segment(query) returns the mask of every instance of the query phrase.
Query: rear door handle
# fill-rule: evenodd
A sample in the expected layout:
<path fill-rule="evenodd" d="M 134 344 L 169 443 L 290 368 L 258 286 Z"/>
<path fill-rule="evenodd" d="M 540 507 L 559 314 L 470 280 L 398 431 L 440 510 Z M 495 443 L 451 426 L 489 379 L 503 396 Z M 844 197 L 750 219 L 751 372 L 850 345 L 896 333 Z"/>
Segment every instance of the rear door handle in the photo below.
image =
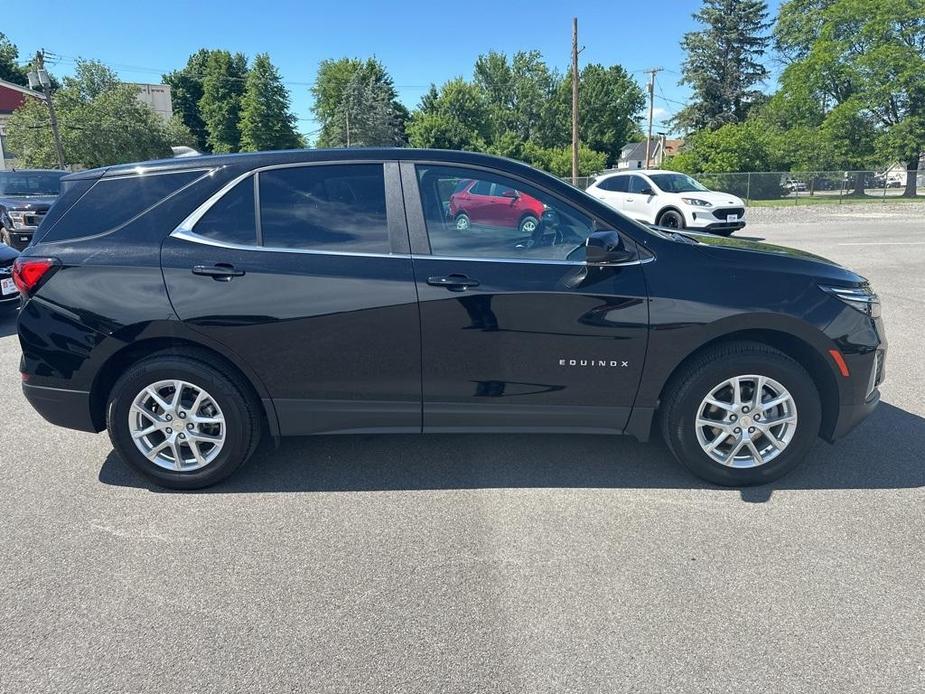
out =
<path fill-rule="evenodd" d="M 480 285 L 479 281 L 462 274 L 452 274 L 445 276 L 434 276 L 426 278 L 428 285 L 444 287 L 452 291 L 462 291 L 470 287 L 476 287 Z"/>
<path fill-rule="evenodd" d="M 233 277 L 245 276 L 245 271 L 236 269 L 233 265 L 225 263 L 219 263 L 212 266 L 197 265 L 192 268 L 192 274 L 211 277 L 217 281 L 230 281 Z"/>

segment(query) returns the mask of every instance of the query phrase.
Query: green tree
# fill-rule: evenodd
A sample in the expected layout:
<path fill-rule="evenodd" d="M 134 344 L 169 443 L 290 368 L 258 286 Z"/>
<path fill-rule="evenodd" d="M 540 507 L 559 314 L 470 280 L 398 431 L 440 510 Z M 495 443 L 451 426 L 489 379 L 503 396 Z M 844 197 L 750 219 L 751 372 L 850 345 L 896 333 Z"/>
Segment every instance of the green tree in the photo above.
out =
<path fill-rule="evenodd" d="M 163 82 L 171 86 L 171 95 L 173 111 L 193 134 L 195 139 L 193 146 L 200 151 L 207 152 L 211 150 L 208 140 L 208 133 L 200 108 L 200 102 L 203 96 L 203 81 L 209 58 L 214 51 L 201 49 L 189 57 L 185 67 L 162 76 Z"/>
<path fill-rule="evenodd" d="M 427 92 L 426 103 L 412 114 L 408 127 L 409 143 L 414 147 L 480 151 L 487 151 L 491 127 L 489 111 L 481 90 L 475 85 L 459 77 L 444 84 L 437 93 Z"/>
<path fill-rule="evenodd" d="M 0 33 L 0 79 L 23 86 L 28 86 L 27 70 L 19 63 L 19 54 L 17 46 L 12 43 L 1 31 Z"/>
<path fill-rule="evenodd" d="M 364 60 L 352 58 L 321 61 L 312 91 L 314 99 L 313 112 L 321 125 L 321 131 L 317 143 L 321 147 L 338 147 L 346 145 L 347 122 L 350 121 L 351 145 L 361 143 L 369 145 L 402 145 L 405 140 L 405 128 L 409 115 L 407 110 L 398 100 L 392 79 L 381 62 L 372 57 Z M 366 112 L 363 99 L 370 99 L 371 112 Z M 354 137 L 355 125 L 363 129 Z"/>
<path fill-rule="evenodd" d="M 704 0 L 703 8 L 692 16 L 705 28 L 684 35 L 681 44 L 687 54 L 683 67 L 682 83 L 691 85 L 693 92 L 691 103 L 675 115 L 674 124 L 683 131 L 690 132 L 706 128 L 714 129 L 728 123 L 743 122 L 754 104 L 763 100 L 757 86 L 768 77 L 768 71 L 761 61 L 770 40 L 765 32 L 770 25 L 767 21 L 767 4 L 762 0 Z"/>
<path fill-rule="evenodd" d="M 290 111 L 290 96 L 280 77 L 278 70 L 271 62 L 268 55 L 264 53 L 256 56 L 247 75 L 244 94 L 242 98 L 240 130 L 242 151 L 256 151 L 295 148 L 302 145 L 301 139 L 295 129 L 296 118 Z"/>
<path fill-rule="evenodd" d="M 73 77 L 64 78 L 62 86 L 54 95 L 66 162 L 87 168 L 171 156 L 170 146 L 192 141 L 192 134 L 178 121 L 167 122 L 139 100 L 136 88 L 120 82 L 114 72 L 99 62 L 79 60 Z M 11 148 L 16 151 L 25 166 L 54 167 L 57 163 L 47 110 L 43 102 L 30 98 L 11 117 L 6 127 Z"/>
<path fill-rule="evenodd" d="M 247 73 L 247 60 L 242 53 L 232 54 L 222 49 L 210 53 L 205 64 L 202 82 L 202 96 L 199 102 L 199 106 L 206 129 L 208 147 L 215 153 L 237 152 L 240 148 L 241 133 L 239 128 L 241 104 Z"/>
<path fill-rule="evenodd" d="M 781 7 L 775 31 L 775 45 L 789 63 L 781 79 L 783 91 L 808 90 L 822 105 L 821 127 L 828 126 L 831 136 L 844 152 L 856 151 L 873 152 L 886 161 L 899 160 L 908 170 L 905 196 L 914 196 L 921 152 L 925 151 L 925 0 L 790 0 Z"/>
<path fill-rule="evenodd" d="M 639 123 L 646 101 L 645 95 L 630 74 L 620 65 L 605 67 L 599 64 L 588 64 L 579 73 L 579 131 L 580 141 L 591 149 L 606 154 L 606 165 L 613 165 L 618 161 L 621 149 L 629 142 L 642 138 Z M 569 138 L 571 130 L 571 76 L 562 81 L 559 91 L 559 126 L 556 131 Z"/>

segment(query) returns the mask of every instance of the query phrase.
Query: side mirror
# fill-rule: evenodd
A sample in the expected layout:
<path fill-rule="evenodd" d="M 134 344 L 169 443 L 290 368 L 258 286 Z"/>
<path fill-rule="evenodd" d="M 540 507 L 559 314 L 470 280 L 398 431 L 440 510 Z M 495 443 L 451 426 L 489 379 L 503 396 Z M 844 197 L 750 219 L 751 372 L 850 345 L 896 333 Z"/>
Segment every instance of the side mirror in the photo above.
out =
<path fill-rule="evenodd" d="M 644 195 L 655 195 L 655 191 L 649 186 L 646 186 L 641 189 L 640 193 Z"/>
<path fill-rule="evenodd" d="M 616 231 L 602 231 L 594 232 L 586 239 L 586 264 L 591 265 L 606 265 L 625 262 L 631 260 L 633 255 L 626 247 L 621 236 Z"/>
<path fill-rule="evenodd" d="M 501 193 L 501 197 L 516 199 L 520 197 L 519 193 L 514 190 L 506 190 Z"/>

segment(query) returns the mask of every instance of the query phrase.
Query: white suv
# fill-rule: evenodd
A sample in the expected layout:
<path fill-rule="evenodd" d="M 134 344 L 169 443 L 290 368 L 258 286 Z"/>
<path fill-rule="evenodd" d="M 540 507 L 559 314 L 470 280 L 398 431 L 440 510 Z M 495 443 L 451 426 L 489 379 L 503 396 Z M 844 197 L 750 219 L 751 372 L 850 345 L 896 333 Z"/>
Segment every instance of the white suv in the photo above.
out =
<path fill-rule="evenodd" d="M 740 198 L 726 193 L 711 191 L 694 179 L 682 173 L 659 170 L 628 170 L 601 175 L 587 188 L 587 192 L 637 221 L 672 228 L 701 230 L 726 236 L 745 226 L 745 204 Z"/>

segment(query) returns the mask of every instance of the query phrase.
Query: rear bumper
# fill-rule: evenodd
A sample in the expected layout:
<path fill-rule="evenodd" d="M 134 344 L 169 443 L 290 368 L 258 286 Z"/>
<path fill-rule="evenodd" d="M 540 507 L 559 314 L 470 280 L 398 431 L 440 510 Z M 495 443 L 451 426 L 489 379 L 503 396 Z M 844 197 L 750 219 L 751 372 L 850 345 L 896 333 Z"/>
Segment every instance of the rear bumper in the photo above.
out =
<path fill-rule="evenodd" d="M 47 421 L 55 425 L 87 432 L 97 432 L 101 430 L 93 421 L 91 414 L 90 392 L 71 390 L 42 386 L 37 386 L 24 383 L 23 388 L 24 395 L 32 407 Z"/>

